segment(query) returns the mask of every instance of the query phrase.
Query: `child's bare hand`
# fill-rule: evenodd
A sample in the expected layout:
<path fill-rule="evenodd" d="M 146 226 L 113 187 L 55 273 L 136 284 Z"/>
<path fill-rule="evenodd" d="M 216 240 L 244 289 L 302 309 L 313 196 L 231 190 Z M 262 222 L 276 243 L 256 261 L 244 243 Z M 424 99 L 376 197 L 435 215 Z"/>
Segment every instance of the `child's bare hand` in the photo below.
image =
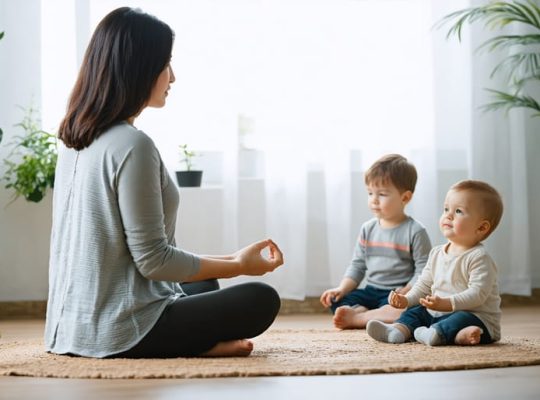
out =
<path fill-rule="evenodd" d="M 405 286 L 396 288 L 395 291 L 397 294 L 401 294 L 404 295 L 408 293 L 410 291 L 411 287 L 412 286 L 407 285 Z"/>
<path fill-rule="evenodd" d="M 396 308 L 402 309 L 407 308 L 408 304 L 408 300 L 407 299 L 404 295 L 400 294 L 395 291 L 391 291 L 388 298 L 388 301 L 390 305 Z"/>
<path fill-rule="evenodd" d="M 419 300 L 420 304 L 428 309 L 436 311 L 451 311 L 453 310 L 451 302 L 449 298 L 442 298 L 438 296 L 434 295 L 429 295 Z"/>
<path fill-rule="evenodd" d="M 321 295 L 320 300 L 321 304 L 326 308 L 330 307 L 333 302 L 336 302 L 340 300 L 343 296 L 344 295 L 341 289 L 337 288 L 327 290 Z"/>

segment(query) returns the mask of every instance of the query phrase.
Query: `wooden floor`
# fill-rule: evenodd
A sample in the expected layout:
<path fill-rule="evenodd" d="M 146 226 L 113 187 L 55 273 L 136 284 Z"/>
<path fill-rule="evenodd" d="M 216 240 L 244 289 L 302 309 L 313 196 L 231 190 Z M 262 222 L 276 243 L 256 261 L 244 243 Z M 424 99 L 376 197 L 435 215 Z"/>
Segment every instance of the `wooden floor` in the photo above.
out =
<path fill-rule="evenodd" d="M 0 377 L 0 399 L 96 399 L 100 400 L 111 399 L 202 399 L 236 400 L 257 398 L 255 400 L 308 399 L 343 400 L 347 398 L 404 400 L 409 399 L 490 399 L 540 400 L 540 366 L 460 371 L 360 375 L 354 376 L 277 377 L 243 378 L 191 379 L 123 380 L 58 379 L 46 378 Z M 540 338 L 540 306 L 503 308 L 503 335 Z M 43 329 L 43 320 L 2 320 L 0 324 L 1 340 L 41 337 Z M 279 317 L 274 326 L 278 328 L 331 328 L 330 315 L 285 315 Z"/>

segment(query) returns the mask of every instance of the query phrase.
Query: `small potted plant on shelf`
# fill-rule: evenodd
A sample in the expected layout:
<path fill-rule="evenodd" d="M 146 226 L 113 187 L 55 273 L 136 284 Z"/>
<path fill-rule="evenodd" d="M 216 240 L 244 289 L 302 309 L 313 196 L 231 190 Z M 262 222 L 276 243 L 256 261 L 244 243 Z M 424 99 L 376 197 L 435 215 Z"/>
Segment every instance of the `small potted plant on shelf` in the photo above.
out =
<path fill-rule="evenodd" d="M 180 171 L 176 171 L 177 184 L 181 187 L 197 187 L 201 186 L 203 170 L 193 170 L 193 158 L 199 155 L 190 149 L 189 151 L 187 144 L 179 145 L 180 150 L 181 160 L 185 167 L 185 169 Z"/>

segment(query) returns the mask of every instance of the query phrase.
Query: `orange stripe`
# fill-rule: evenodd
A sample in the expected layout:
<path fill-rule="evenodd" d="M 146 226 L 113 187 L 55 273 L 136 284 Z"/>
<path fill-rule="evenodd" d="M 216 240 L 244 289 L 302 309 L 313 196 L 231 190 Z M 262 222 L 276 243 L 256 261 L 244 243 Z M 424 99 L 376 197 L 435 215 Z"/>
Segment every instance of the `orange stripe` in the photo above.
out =
<path fill-rule="evenodd" d="M 401 245 L 394 243 L 388 242 L 384 242 L 366 241 L 362 239 L 361 238 L 360 243 L 360 244 L 367 247 L 378 247 L 389 248 L 398 250 L 410 253 L 410 247 L 407 245 Z"/>

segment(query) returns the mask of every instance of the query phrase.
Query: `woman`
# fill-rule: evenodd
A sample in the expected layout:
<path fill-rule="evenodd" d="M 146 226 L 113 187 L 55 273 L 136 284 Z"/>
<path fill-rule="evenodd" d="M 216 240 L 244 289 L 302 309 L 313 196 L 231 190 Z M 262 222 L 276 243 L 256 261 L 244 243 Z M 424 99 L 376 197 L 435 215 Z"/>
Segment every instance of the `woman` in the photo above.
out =
<path fill-rule="evenodd" d="M 47 350 L 54 353 L 96 357 L 131 357 L 228 356 L 250 355 L 254 345 L 247 339 L 261 334 L 271 325 L 280 307 L 279 296 L 273 288 L 261 283 L 248 283 L 220 290 L 216 279 L 245 275 L 260 275 L 272 271 L 283 263 L 282 253 L 273 241 L 265 240 L 253 244 L 229 256 L 198 256 L 176 248 L 174 238 L 176 215 L 179 200 L 178 191 L 168 174 L 152 139 L 134 127 L 134 119 L 147 107 L 164 107 L 170 85 L 176 80 L 170 64 L 173 33 L 168 25 L 139 10 L 125 7 L 113 11 L 100 22 L 91 40 L 59 131 L 60 144 L 54 191 L 48 302 L 45 341 Z M 264 258 L 260 252 L 267 249 L 269 256 Z"/>

